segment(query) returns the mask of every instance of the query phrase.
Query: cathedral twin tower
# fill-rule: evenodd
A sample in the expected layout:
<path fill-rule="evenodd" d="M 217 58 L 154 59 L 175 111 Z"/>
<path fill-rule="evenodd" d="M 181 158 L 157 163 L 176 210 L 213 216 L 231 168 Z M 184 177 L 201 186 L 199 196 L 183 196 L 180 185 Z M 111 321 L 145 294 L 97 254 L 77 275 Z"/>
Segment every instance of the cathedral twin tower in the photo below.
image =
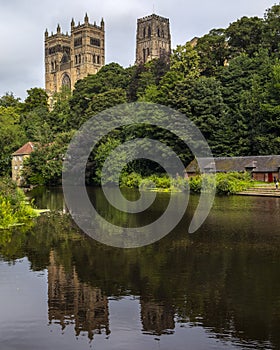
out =
<path fill-rule="evenodd" d="M 73 18 L 71 24 L 71 33 L 62 34 L 59 24 L 57 27 L 57 33 L 49 35 L 48 31 L 45 32 L 45 84 L 46 92 L 50 95 L 61 90 L 62 86 L 67 86 L 72 90 L 77 80 L 82 79 L 90 74 L 96 74 L 101 67 L 105 65 L 105 25 L 102 18 L 100 25 L 89 23 L 89 19 L 86 13 L 84 23 L 76 25 Z M 136 64 L 145 63 L 151 59 L 163 57 L 169 57 L 171 50 L 171 39 L 169 19 L 153 14 L 137 20 L 136 53 Z"/>

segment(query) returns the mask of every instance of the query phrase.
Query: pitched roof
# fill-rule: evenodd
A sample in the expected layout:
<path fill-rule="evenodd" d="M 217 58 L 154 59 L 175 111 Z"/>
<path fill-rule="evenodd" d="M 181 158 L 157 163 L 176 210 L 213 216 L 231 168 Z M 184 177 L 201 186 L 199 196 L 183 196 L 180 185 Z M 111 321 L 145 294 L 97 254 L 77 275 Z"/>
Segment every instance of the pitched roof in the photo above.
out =
<path fill-rule="evenodd" d="M 12 156 L 23 155 L 29 155 L 34 149 L 34 143 L 30 142 L 27 142 L 26 144 L 21 147 L 12 154 Z"/>
<path fill-rule="evenodd" d="M 218 172 L 224 172 L 235 171 L 239 172 L 247 170 L 251 170 L 255 172 L 278 172 L 280 167 L 280 155 L 271 155 L 267 156 L 258 156 L 236 157 L 220 157 L 214 158 L 216 170 Z M 211 164 L 212 158 L 198 158 L 201 166 L 205 171 L 210 169 L 214 169 L 213 164 Z M 186 167 L 186 172 L 189 173 L 197 172 L 198 168 L 197 160 L 195 159 Z"/>

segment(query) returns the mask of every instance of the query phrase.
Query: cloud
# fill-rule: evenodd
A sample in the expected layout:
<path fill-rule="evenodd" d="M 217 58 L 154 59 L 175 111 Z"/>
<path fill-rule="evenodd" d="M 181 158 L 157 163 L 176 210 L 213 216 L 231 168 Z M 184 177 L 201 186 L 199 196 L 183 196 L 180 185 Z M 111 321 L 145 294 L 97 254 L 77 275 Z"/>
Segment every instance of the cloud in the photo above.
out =
<path fill-rule="evenodd" d="M 135 62 L 135 43 L 137 18 L 153 13 L 153 3 L 149 0 L 106 0 L 102 1 L 90 0 L 71 1 L 67 0 L 14 0 L 10 1 L 0 0 L 0 41 L 1 45 L 0 64 L 0 96 L 10 90 L 17 96 L 24 98 L 26 94 L 26 90 L 35 86 L 44 87 L 44 29 L 55 32 L 59 22 L 63 32 L 70 31 L 70 23 L 73 16 L 76 22 L 82 21 L 87 11 L 91 22 L 95 20 L 98 24 L 104 16 L 106 33 L 106 62 L 117 62 L 126 67 Z M 210 1 L 202 0 L 153 0 L 155 12 L 170 19 L 172 35 L 172 47 L 184 43 L 193 37 L 203 35 L 213 28 L 225 27 L 231 22 L 245 15 L 262 17 L 266 9 L 273 5 L 273 1 L 267 0 L 237 0 L 233 1 L 215 0 Z"/>

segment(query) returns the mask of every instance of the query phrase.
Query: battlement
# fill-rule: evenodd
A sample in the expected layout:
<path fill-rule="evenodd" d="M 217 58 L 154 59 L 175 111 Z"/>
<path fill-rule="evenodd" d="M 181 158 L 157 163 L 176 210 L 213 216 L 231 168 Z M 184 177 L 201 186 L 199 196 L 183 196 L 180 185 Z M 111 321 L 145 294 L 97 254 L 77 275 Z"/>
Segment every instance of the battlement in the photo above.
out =
<path fill-rule="evenodd" d="M 103 31 L 104 29 L 105 24 L 103 18 L 101 20 L 99 25 L 96 24 L 96 20 L 93 24 L 89 23 L 89 18 L 87 14 L 86 14 L 84 18 L 84 23 L 80 23 L 79 21 L 77 25 L 76 26 L 74 20 L 72 17 L 71 26 L 71 33 L 77 31 L 82 30 L 89 27 L 90 28 L 98 30 Z M 67 31 L 65 34 L 61 32 L 61 28 L 59 24 L 58 24 L 56 33 L 51 32 L 50 36 L 47 29 L 46 28 L 45 35 L 45 40 L 50 39 L 61 37 L 67 38 L 71 38 L 71 34 L 70 33 L 69 35 Z"/>
<path fill-rule="evenodd" d="M 155 14 L 151 14 L 153 15 L 146 16 L 137 20 L 136 49 L 136 64 L 142 64 L 153 59 L 157 59 L 163 57 L 169 59 L 171 52 L 171 39 L 169 19 Z"/>
<path fill-rule="evenodd" d="M 169 19 L 155 14 L 151 14 L 153 15 L 150 15 L 137 19 L 138 24 L 139 23 L 149 21 L 155 20 L 164 22 L 168 22 L 169 24 Z"/>

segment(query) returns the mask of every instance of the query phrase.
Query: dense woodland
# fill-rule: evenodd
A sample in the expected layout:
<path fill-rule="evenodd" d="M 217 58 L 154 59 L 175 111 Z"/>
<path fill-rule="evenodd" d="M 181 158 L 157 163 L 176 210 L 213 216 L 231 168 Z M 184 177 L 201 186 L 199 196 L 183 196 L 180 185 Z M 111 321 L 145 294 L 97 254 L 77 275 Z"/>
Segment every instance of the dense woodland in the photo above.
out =
<path fill-rule="evenodd" d="M 124 68 L 115 62 L 105 66 L 95 75 L 91 75 L 77 82 L 72 93 L 66 89 L 55 95 L 53 108 L 49 108 L 48 97 L 42 88 L 34 88 L 28 89 L 26 99 L 22 102 L 10 92 L 0 98 L 0 175 L 10 174 L 11 168 L 11 153 L 28 141 L 37 142 L 37 147 L 26 165 L 25 175 L 29 183 L 38 184 L 54 184 L 60 181 L 63 158 L 68 144 L 75 132 L 87 119 L 104 110 L 122 103 L 138 101 L 152 102 L 171 107 L 178 110 L 192 120 L 205 136 L 215 156 L 235 156 L 279 154 L 280 141 L 280 3 L 265 11 L 264 18 L 252 17 L 243 17 L 232 23 L 225 29 L 212 29 L 209 33 L 198 39 L 196 44 L 186 43 L 173 50 L 170 60 L 165 57 L 141 65 Z M 106 155 L 112 148 L 131 137 L 132 132 L 131 128 L 109 136 L 101 142 L 92 155 L 92 176 L 88 182 L 98 182 L 98 172 Z M 176 150 L 186 165 L 191 159 L 191 154 L 180 146 L 177 139 L 171 140 L 169 134 L 152 129 L 139 131 L 136 125 L 137 137 L 146 136 L 158 138 L 162 141 L 168 140 L 168 144 Z M 127 167 L 126 173 L 141 171 L 161 171 L 154 165 L 139 166 L 135 164 Z"/>

